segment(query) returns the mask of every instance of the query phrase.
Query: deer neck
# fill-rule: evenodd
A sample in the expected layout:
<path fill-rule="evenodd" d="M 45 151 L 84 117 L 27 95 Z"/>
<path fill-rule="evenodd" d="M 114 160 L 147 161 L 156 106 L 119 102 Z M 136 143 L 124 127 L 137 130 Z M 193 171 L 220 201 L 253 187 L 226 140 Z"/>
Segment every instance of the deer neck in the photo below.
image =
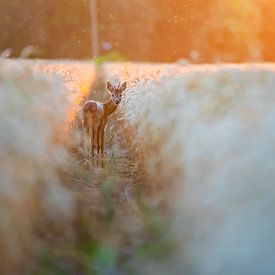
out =
<path fill-rule="evenodd" d="M 117 105 L 113 103 L 114 102 L 110 99 L 108 102 L 104 103 L 105 111 L 107 116 L 111 115 L 117 108 Z"/>

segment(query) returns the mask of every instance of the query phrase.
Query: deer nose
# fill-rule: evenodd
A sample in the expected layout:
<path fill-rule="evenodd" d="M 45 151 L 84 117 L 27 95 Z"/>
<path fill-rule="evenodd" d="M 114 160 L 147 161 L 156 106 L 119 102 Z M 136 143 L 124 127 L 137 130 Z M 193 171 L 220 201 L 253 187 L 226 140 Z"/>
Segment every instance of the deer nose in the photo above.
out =
<path fill-rule="evenodd" d="M 117 98 L 115 101 L 116 104 L 119 104 L 120 102 L 119 98 L 118 100 Z"/>

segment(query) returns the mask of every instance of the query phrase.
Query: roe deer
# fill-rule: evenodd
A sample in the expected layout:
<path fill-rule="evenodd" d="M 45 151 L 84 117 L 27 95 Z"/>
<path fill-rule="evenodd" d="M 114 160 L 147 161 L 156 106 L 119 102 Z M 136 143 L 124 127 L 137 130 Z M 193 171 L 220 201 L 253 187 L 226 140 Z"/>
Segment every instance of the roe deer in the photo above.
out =
<path fill-rule="evenodd" d="M 82 120 L 83 133 L 83 137 L 88 136 L 89 140 L 89 150 L 93 156 L 96 148 L 98 153 L 104 154 L 104 135 L 105 127 L 107 123 L 109 116 L 114 112 L 121 101 L 122 97 L 122 94 L 126 88 L 126 81 L 121 85 L 116 86 L 111 84 L 108 80 L 107 84 L 107 88 L 110 93 L 111 97 L 108 102 L 104 103 L 98 102 L 93 100 L 89 100 L 85 102 L 82 108 L 83 122 Z"/>

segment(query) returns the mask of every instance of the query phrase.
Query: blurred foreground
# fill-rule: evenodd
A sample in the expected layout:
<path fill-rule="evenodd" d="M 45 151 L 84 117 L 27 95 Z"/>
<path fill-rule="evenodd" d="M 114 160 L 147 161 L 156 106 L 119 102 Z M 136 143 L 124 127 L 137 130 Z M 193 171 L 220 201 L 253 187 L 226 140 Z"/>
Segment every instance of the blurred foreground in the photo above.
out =
<path fill-rule="evenodd" d="M 0 266 L 4 274 L 168 274 L 275 274 L 274 208 L 275 142 L 275 65 L 269 64 L 247 65 L 203 65 L 199 66 L 157 64 L 105 63 L 99 67 L 87 62 L 27 61 L 8 60 L 0 62 L 0 231 L 2 238 L 0 245 L 1 256 Z M 104 92 L 106 79 L 115 82 L 127 81 L 129 87 L 125 94 L 120 108 L 112 118 L 107 129 L 107 153 L 104 169 L 94 166 L 80 149 L 80 135 L 77 114 L 83 101 L 88 98 L 103 99 L 107 96 Z"/>

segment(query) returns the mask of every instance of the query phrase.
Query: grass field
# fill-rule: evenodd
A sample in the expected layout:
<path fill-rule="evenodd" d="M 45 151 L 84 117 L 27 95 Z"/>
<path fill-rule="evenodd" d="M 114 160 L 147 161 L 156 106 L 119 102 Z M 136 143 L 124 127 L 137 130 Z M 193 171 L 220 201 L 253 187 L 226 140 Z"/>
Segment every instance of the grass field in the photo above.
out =
<path fill-rule="evenodd" d="M 275 66 L 271 64 L 229 65 L 199 65 L 106 63 L 99 67 L 87 62 L 63 61 L 12 61 L 1 61 L 0 72 L 0 143 L 1 147 L 0 186 L 0 231 L 4 241 L 0 242 L 3 257 L 0 261 L 1 270 L 8 274 L 225 274 L 271 274 L 275 272 L 274 257 L 275 243 L 273 235 L 274 219 L 274 166 L 275 115 L 274 111 Z M 107 129 L 105 168 L 93 164 L 81 151 L 79 125 L 77 114 L 83 101 L 89 98 L 105 100 L 108 94 L 104 92 L 106 79 L 116 82 L 127 81 L 128 86 L 119 109 L 110 119 Z"/>

